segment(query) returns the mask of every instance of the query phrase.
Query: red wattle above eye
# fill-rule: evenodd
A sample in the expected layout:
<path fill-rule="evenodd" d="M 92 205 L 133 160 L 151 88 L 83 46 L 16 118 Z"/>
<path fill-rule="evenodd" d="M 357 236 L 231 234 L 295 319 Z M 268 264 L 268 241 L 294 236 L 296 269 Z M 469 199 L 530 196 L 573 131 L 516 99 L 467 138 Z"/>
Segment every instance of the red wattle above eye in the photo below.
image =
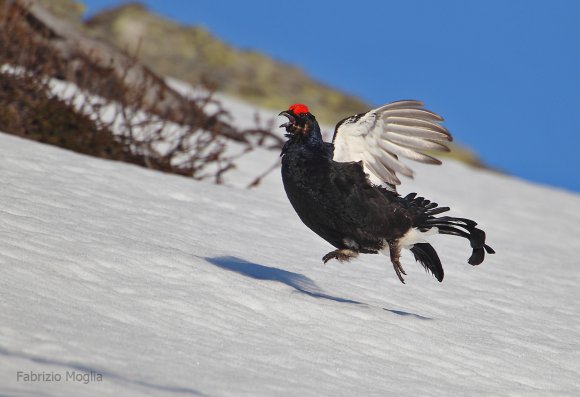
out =
<path fill-rule="evenodd" d="M 303 104 L 294 104 L 289 107 L 289 110 L 293 112 L 294 114 L 298 114 L 309 113 L 309 110 L 307 106 Z"/>

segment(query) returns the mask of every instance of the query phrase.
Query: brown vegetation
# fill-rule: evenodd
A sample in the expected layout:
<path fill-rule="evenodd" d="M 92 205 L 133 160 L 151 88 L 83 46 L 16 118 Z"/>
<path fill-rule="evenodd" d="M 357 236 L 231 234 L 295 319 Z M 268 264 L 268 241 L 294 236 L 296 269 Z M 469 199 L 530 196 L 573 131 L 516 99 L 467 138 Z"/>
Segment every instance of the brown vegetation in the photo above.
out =
<path fill-rule="evenodd" d="M 190 176 L 197 179 L 212 178 L 219 183 L 224 173 L 233 168 L 236 157 L 228 147 L 233 142 L 243 146 L 242 155 L 258 146 L 281 147 L 281 139 L 265 130 L 240 131 L 226 122 L 227 111 L 208 93 L 196 98 L 186 98 L 168 87 L 162 79 L 138 63 L 136 59 L 110 46 L 85 37 L 64 21 L 57 20 L 38 4 L 0 0 L 0 66 L 4 65 L 0 73 L 0 130 L 9 133 L 83 153 L 106 158 L 130 162 L 161 171 Z M 50 86 L 50 79 L 66 80 L 80 89 L 67 98 L 56 94 Z M 114 115 L 104 116 L 103 108 L 114 109 Z"/>

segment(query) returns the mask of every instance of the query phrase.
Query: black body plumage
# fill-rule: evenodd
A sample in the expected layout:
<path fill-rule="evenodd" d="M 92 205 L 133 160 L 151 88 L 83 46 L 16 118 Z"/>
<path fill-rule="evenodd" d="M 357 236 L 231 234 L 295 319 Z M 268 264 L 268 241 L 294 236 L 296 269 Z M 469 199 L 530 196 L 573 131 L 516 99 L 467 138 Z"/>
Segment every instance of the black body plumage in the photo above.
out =
<path fill-rule="evenodd" d="M 401 239 L 413 228 L 424 231 L 437 227 L 440 233 L 458 235 L 469 239 L 474 250 L 469 262 L 475 266 L 483 261 L 483 251 L 494 252 L 485 243 L 485 233 L 475 227 L 476 223 L 467 219 L 435 216 L 449 210 L 414 194 L 402 197 L 395 192 L 371 183 L 360 162 L 338 162 L 333 159 L 333 144 L 323 142 L 318 124 L 313 115 L 283 112 L 291 121 L 285 124 L 288 139 L 282 151 L 282 179 L 288 199 L 303 223 L 337 249 L 323 257 L 324 261 L 331 259 L 347 260 L 361 253 L 377 253 L 387 249 L 400 280 L 404 282 L 401 274 L 405 274 L 399 262 Z M 434 248 L 426 242 L 418 242 L 410 247 L 415 258 L 441 282 L 443 278 L 443 268 Z"/>
<path fill-rule="evenodd" d="M 385 246 L 384 242 L 402 237 L 412 225 L 412 216 L 393 193 L 370 184 L 360 164 L 356 163 L 344 163 L 333 161 L 325 145 L 304 144 L 300 139 L 291 139 L 283 152 L 282 165 L 282 178 L 287 195 L 292 205 L 303 222 L 316 233 L 338 249 L 354 249 L 364 253 L 376 253 Z"/>

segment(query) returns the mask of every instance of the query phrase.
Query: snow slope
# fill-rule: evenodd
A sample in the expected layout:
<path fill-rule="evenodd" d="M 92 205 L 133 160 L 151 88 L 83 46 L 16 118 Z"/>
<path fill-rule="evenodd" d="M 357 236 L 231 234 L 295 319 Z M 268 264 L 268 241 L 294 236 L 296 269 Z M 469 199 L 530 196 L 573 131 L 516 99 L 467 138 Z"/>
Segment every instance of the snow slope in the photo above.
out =
<path fill-rule="evenodd" d="M 437 235 L 434 242 L 446 269 L 445 281 L 439 284 L 405 253 L 406 286 L 399 283 L 387 257 L 368 254 L 349 264 L 322 264 L 320 258 L 332 248 L 301 224 L 284 195 L 278 173 L 272 174 L 255 190 L 215 185 L 87 157 L 0 133 L 0 396 L 377 396 L 508 395 L 567 396 L 580 395 L 580 266 L 577 252 L 580 247 L 580 196 L 449 163 L 441 167 L 417 166 L 417 180 L 404 182 L 402 194 L 413 190 L 453 209 L 453 214 L 473 218 L 488 232 L 488 241 L 498 252 L 476 269 L 465 263 L 471 251 L 463 239 Z M 17 372 L 62 375 L 61 382 L 24 382 Z M 66 381 L 66 373 L 102 375 L 102 381 Z M 269 164 L 278 153 L 267 152 L 254 161 Z"/>

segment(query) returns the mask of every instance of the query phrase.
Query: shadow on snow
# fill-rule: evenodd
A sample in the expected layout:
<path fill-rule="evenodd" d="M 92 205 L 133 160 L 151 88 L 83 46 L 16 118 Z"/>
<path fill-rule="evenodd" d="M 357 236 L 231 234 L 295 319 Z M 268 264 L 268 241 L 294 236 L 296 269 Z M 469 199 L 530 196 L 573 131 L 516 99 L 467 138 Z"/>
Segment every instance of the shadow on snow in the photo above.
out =
<path fill-rule="evenodd" d="M 240 258 L 231 256 L 222 256 L 220 257 L 209 257 L 203 258 L 208 262 L 220 268 L 238 273 L 244 276 L 259 280 L 274 281 L 287 285 L 299 292 L 318 299 L 324 299 L 342 303 L 361 305 L 365 307 L 370 307 L 366 303 L 334 296 L 327 294 L 311 279 L 301 274 L 288 271 L 274 267 L 270 267 L 250 262 Z M 401 316 L 408 316 L 423 320 L 431 320 L 431 318 L 408 312 L 398 310 L 383 308 L 386 311 Z"/>

